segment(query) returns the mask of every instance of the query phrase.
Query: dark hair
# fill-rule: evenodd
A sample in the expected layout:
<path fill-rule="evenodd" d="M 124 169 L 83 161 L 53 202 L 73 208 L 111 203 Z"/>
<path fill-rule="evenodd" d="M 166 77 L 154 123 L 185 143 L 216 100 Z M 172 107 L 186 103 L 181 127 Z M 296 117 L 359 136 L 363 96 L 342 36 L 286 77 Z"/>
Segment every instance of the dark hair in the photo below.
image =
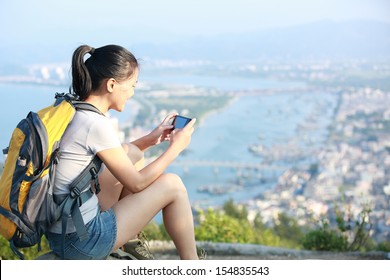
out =
<path fill-rule="evenodd" d="M 72 86 L 74 93 L 79 96 L 80 100 L 85 100 L 89 95 L 91 91 L 98 89 L 103 81 L 107 79 L 113 78 L 119 81 L 122 81 L 132 76 L 134 72 L 138 67 L 138 62 L 134 55 L 126 49 L 117 45 L 108 45 L 95 49 L 87 45 L 80 46 L 74 51 L 72 59 Z M 90 55 L 84 62 L 84 57 L 88 52 Z"/>

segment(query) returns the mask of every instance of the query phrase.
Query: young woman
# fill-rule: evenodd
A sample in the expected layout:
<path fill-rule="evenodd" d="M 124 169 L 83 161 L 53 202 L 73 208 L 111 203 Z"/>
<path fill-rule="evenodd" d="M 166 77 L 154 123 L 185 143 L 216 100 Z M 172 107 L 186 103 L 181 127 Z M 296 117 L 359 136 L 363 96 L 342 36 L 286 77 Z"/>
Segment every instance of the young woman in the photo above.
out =
<path fill-rule="evenodd" d="M 113 251 L 122 246 L 139 233 L 161 209 L 163 214 L 163 222 L 177 249 L 181 259 L 198 259 L 195 242 L 192 212 L 186 189 L 181 179 L 176 174 L 163 173 L 169 164 L 189 145 L 194 128 L 195 119 L 182 129 L 174 129 L 170 123 L 175 114 L 168 115 L 159 126 L 147 135 L 131 143 L 121 144 L 116 132 L 107 117 L 90 111 L 81 110 L 77 112 L 65 133 L 61 145 L 61 154 L 56 174 L 54 194 L 69 194 L 69 185 L 96 155 L 103 161 L 103 170 L 98 174 L 101 190 L 98 196 L 94 195 L 88 201 L 81 205 L 80 209 L 88 234 L 87 240 L 80 241 L 70 220 L 68 224 L 64 250 L 66 259 L 104 259 Z M 72 88 L 81 100 L 92 104 L 104 114 L 112 109 L 120 112 L 124 109 L 126 101 L 133 96 L 138 77 L 138 62 L 134 55 L 121 46 L 109 45 L 95 49 L 84 44 L 75 50 L 72 61 Z M 142 168 L 143 151 L 164 141 L 169 141 L 169 146 L 156 160 Z M 51 248 L 56 254 L 61 255 L 61 220 L 53 225 L 47 235 Z"/>

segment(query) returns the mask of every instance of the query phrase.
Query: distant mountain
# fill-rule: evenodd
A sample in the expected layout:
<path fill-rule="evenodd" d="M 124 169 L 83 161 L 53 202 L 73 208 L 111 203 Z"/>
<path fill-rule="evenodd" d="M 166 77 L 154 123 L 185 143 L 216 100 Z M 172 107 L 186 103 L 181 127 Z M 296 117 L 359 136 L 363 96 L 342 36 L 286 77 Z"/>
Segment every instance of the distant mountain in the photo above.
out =
<path fill-rule="evenodd" d="M 149 57 L 157 59 L 201 59 L 215 61 L 225 61 L 278 59 L 283 60 L 290 59 L 294 60 L 311 59 L 348 59 L 352 58 L 365 59 L 388 59 L 390 55 L 390 22 L 381 22 L 356 20 L 339 22 L 329 21 L 321 21 L 292 27 L 268 29 L 255 32 L 237 34 L 233 33 L 210 37 L 200 37 L 179 40 L 175 42 L 160 44 L 148 42 L 138 43 L 129 42 L 126 46 L 139 57 Z M 34 43 L 34 38 L 30 38 L 24 45 L 17 42 L 7 42 L 0 45 L 0 68 L 10 64 L 43 63 L 69 61 L 74 48 L 79 44 L 71 41 L 71 35 L 61 34 L 60 39 L 50 39 Z M 118 34 L 111 34 L 104 39 L 115 42 L 117 38 L 124 38 Z"/>
<path fill-rule="evenodd" d="M 147 44 L 137 45 L 133 47 L 136 53 L 157 58 L 161 58 L 225 60 L 229 61 L 236 60 L 293 59 L 316 59 L 320 58 L 347 59 L 351 58 L 372 59 L 390 58 L 390 23 L 367 21 L 353 21 L 343 22 L 321 21 L 308 24 L 286 28 L 272 29 L 243 34 L 226 34 L 214 37 L 195 38 L 174 44 L 158 45 Z"/>

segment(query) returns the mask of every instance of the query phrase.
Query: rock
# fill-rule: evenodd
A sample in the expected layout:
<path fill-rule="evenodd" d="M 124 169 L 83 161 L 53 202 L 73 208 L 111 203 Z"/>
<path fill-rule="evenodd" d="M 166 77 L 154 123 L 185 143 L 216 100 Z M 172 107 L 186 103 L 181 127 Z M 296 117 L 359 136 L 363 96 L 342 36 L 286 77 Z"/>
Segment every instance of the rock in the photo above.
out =
<path fill-rule="evenodd" d="M 308 259 L 331 260 L 381 260 L 390 259 L 390 254 L 385 252 L 324 252 L 320 251 L 298 250 L 289 249 L 253 244 L 223 243 L 205 242 L 197 242 L 198 247 L 207 251 L 207 259 L 213 259 L 217 260 L 228 259 L 232 259 L 243 260 L 247 259 L 258 260 L 293 260 Z M 175 248 L 173 242 L 163 241 L 149 241 L 150 249 L 157 259 L 179 259 Z"/>
<path fill-rule="evenodd" d="M 390 253 L 386 252 L 329 252 L 302 250 L 296 250 L 252 244 L 224 243 L 204 242 L 197 242 L 198 247 L 207 251 L 207 259 L 216 260 L 232 259 L 241 260 L 300 260 L 307 259 L 330 260 L 383 260 L 390 259 Z M 176 249 L 172 241 L 149 241 L 150 249 L 156 260 L 172 260 L 179 259 Z M 48 252 L 38 257 L 37 260 L 60 260 L 60 258 L 52 252 Z M 110 257 L 107 259 L 122 259 L 120 258 Z"/>

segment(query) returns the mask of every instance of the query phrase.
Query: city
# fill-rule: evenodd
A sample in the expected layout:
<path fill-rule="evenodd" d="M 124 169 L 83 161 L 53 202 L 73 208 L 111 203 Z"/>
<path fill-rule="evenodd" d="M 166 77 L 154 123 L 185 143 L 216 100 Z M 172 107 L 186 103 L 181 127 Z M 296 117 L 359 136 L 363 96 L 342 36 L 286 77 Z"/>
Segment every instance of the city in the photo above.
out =
<path fill-rule="evenodd" d="M 389 130 L 390 120 L 389 115 L 390 93 L 368 88 L 362 89 L 351 89 L 340 90 L 340 103 L 334 118 L 334 122 L 330 132 L 328 142 L 322 151 L 317 155 L 318 161 L 315 171 L 309 170 L 290 169 L 280 176 L 277 183 L 272 190 L 266 191 L 261 199 L 255 199 L 250 202 L 252 216 L 259 212 L 265 220 L 272 220 L 280 210 L 298 218 L 299 222 L 303 225 L 311 222 L 310 218 L 314 215 L 316 217 L 327 216 L 341 205 L 355 217 L 360 214 L 365 206 L 371 208 L 370 222 L 373 226 L 370 232 L 377 241 L 389 240 L 390 226 L 390 176 L 389 172 L 390 168 L 390 137 Z"/>

